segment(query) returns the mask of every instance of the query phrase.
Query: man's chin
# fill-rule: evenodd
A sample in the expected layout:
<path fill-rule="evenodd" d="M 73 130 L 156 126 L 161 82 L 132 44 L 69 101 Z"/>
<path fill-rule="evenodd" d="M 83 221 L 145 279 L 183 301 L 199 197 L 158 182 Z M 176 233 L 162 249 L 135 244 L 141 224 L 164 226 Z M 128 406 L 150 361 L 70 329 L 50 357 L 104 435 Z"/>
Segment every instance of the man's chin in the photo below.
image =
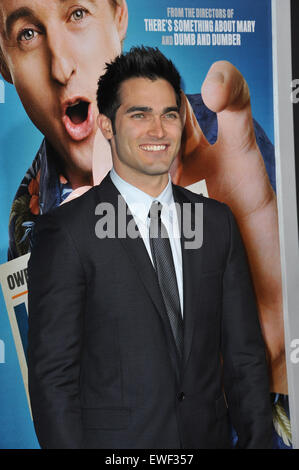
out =
<path fill-rule="evenodd" d="M 72 189 L 75 189 L 80 188 L 86 186 L 93 186 L 93 178 L 92 171 L 87 169 L 83 166 L 79 167 L 77 166 L 74 170 L 70 169 L 66 173 L 68 180 L 71 185 Z"/>
<path fill-rule="evenodd" d="M 63 147 L 58 153 L 61 157 L 63 161 L 64 171 L 68 180 L 71 184 L 73 188 L 76 187 L 88 185 L 92 185 L 93 180 L 92 175 L 92 167 L 93 147 L 93 143 L 89 141 L 81 142 L 72 143 L 66 147 Z"/>
<path fill-rule="evenodd" d="M 167 174 L 170 172 L 170 168 L 173 162 L 174 158 L 169 159 L 168 155 L 167 158 L 154 159 L 154 158 L 149 161 L 145 161 L 143 165 L 142 165 L 146 173 L 150 175 L 157 176 L 162 176 L 163 174 Z"/>
<path fill-rule="evenodd" d="M 170 165 L 166 164 L 165 165 L 159 164 L 161 165 L 156 165 L 151 167 L 147 167 L 144 172 L 150 176 L 162 176 L 169 173 L 170 169 Z"/>

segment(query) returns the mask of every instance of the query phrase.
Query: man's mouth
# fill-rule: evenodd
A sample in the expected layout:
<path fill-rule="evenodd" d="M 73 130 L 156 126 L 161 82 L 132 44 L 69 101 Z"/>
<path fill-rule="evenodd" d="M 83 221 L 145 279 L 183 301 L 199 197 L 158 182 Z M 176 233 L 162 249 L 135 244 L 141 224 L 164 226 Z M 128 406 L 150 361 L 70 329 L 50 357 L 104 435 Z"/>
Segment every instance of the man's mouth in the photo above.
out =
<path fill-rule="evenodd" d="M 146 144 L 144 145 L 140 145 L 139 147 L 143 150 L 149 152 L 158 152 L 165 151 L 168 147 L 168 145 L 164 144 L 158 144 L 160 145 L 154 144 Z"/>
<path fill-rule="evenodd" d="M 67 107 L 66 112 L 66 113 L 74 124 L 81 124 L 87 119 L 89 103 L 83 101 L 79 101 L 79 103 L 72 105 Z"/>
<path fill-rule="evenodd" d="M 90 136 L 93 131 L 94 127 L 94 116 L 92 111 L 92 107 L 90 102 L 82 98 L 75 98 L 64 103 L 63 109 L 63 116 L 62 120 L 64 124 L 66 130 L 72 139 L 76 141 L 80 141 L 85 139 Z"/>

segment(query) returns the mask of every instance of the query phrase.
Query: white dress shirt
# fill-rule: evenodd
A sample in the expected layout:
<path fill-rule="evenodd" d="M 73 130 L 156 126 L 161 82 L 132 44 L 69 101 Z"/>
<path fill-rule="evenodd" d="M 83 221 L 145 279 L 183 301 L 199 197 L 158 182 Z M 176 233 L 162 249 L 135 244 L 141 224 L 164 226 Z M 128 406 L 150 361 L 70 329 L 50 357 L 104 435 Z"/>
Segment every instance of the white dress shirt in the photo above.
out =
<path fill-rule="evenodd" d="M 178 219 L 177 213 L 175 207 L 170 176 L 166 187 L 159 196 L 155 198 L 144 192 L 122 179 L 112 167 L 110 175 L 112 181 L 124 199 L 130 211 L 133 216 L 150 258 L 153 263 L 149 237 L 149 230 L 150 220 L 148 216 L 153 201 L 159 201 L 162 205 L 161 219 L 167 230 L 170 242 L 175 269 L 178 287 L 182 316 L 183 314 L 183 286 L 182 263 L 182 256 L 180 234 Z"/>

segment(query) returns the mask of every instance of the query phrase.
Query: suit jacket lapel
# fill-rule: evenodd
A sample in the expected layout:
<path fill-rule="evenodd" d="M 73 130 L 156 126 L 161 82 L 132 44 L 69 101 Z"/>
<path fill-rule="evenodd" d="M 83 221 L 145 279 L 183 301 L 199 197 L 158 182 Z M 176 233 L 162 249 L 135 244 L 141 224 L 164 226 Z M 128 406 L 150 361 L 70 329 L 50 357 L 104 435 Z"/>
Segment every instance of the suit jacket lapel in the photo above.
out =
<path fill-rule="evenodd" d="M 195 221 L 195 203 L 188 199 L 178 186 L 173 185 L 174 201 L 179 204 L 181 209 L 181 215 L 180 219 L 181 231 L 182 258 L 183 270 L 183 289 L 184 307 L 183 311 L 184 321 L 184 344 L 183 367 L 184 369 L 186 367 L 191 350 L 193 334 L 195 325 L 195 321 L 198 316 L 200 290 L 199 277 L 201 272 L 202 258 L 202 248 L 198 249 L 188 248 L 188 241 L 190 245 L 190 240 L 187 236 L 188 234 L 184 228 L 183 222 L 184 220 L 183 216 L 185 210 L 191 210 L 191 220 Z"/>
<path fill-rule="evenodd" d="M 156 273 L 149 257 L 143 241 L 140 236 L 136 240 L 126 237 L 127 238 L 119 239 L 134 266 L 137 270 L 141 280 L 155 307 L 162 320 L 168 344 L 168 348 L 173 366 L 179 379 L 179 371 L 180 367 L 178 354 L 171 328 L 158 282 Z M 128 220 L 132 220 L 133 216 L 129 213 Z"/>

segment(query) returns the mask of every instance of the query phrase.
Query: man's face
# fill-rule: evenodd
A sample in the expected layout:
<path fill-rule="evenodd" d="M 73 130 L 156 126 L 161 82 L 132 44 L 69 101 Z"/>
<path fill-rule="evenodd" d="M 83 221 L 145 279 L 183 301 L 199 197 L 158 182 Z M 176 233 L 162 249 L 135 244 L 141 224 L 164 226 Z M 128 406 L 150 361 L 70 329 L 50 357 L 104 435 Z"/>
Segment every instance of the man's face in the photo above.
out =
<path fill-rule="evenodd" d="M 145 78 L 134 78 L 124 81 L 120 88 L 120 100 L 121 104 L 117 111 L 115 118 L 115 133 L 111 140 L 113 163 L 118 174 L 127 181 L 132 182 L 137 178 L 158 175 L 167 175 L 170 167 L 180 148 L 182 129 L 182 124 L 174 90 L 170 83 L 163 79 L 152 80 Z"/>
<path fill-rule="evenodd" d="M 66 171 L 74 187 L 80 185 L 90 177 L 92 166 L 92 153 L 95 134 L 97 129 L 96 120 L 97 110 L 96 99 L 97 81 L 103 71 L 105 63 L 114 59 L 121 51 L 121 42 L 125 36 L 127 24 L 127 12 L 125 0 L 120 0 L 114 8 L 110 0 L 0 0 L 0 43 L 5 59 L 7 67 L 2 70 L 5 79 L 12 81 L 31 120 L 48 139 L 59 153 L 65 162 Z"/>

